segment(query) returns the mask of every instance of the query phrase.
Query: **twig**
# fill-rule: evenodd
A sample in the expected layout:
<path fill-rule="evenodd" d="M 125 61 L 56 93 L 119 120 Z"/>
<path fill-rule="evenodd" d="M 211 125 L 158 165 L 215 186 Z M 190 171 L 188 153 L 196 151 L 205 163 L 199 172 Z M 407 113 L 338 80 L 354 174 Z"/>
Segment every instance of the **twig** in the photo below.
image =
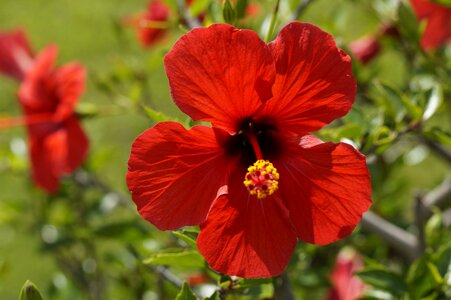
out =
<path fill-rule="evenodd" d="M 148 265 L 148 267 L 160 275 L 160 276 L 180 289 L 181 289 L 183 285 L 183 281 L 168 270 L 168 268 L 161 266 L 156 266 Z"/>
<path fill-rule="evenodd" d="M 276 278 L 274 284 L 275 288 L 274 293 L 274 298 L 277 300 L 294 300 L 295 298 L 292 291 L 291 285 L 289 281 L 289 278 L 286 272 L 285 272 L 280 276 Z"/>
<path fill-rule="evenodd" d="M 425 220 L 422 216 L 422 210 L 424 206 L 423 201 L 423 197 L 421 194 L 417 194 L 415 198 L 415 221 L 418 232 L 417 234 L 418 246 L 418 251 L 423 255 L 426 247 L 425 238 L 424 228 Z"/>
<path fill-rule="evenodd" d="M 180 15 L 181 16 L 183 21 L 185 22 L 189 29 L 193 29 L 199 27 L 201 27 L 201 24 L 198 19 L 192 17 L 192 16 L 188 9 L 187 10 L 186 1 L 184 0 L 177 0 L 177 5 Z"/>
<path fill-rule="evenodd" d="M 435 207 L 443 207 L 448 204 L 451 200 L 451 179 L 445 179 L 440 185 L 425 195 L 422 199 L 422 203 L 421 214 L 423 219 L 427 219 L 431 214 L 430 208 Z"/>
<path fill-rule="evenodd" d="M 302 0 L 301 2 L 296 9 L 291 18 L 294 22 L 294 20 L 298 20 L 301 15 L 302 15 L 305 10 L 313 1 L 314 0 Z"/>
<path fill-rule="evenodd" d="M 443 219 L 443 223 L 445 227 L 450 227 L 451 225 L 451 208 L 447 209 L 444 213 L 443 211 L 442 217 Z"/>
<path fill-rule="evenodd" d="M 420 255 L 418 239 L 412 234 L 402 229 L 380 217 L 370 211 L 369 211 L 364 214 L 362 219 L 361 224 L 364 229 L 374 233 L 378 235 L 394 248 L 405 255 L 410 259 L 413 260 Z"/>
<path fill-rule="evenodd" d="M 129 207 L 132 202 L 130 198 L 117 191 L 112 190 L 111 188 L 99 180 L 95 176 L 83 169 L 79 169 L 73 173 L 72 177 L 75 182 L 79 185 L 87 188 L 92 187 L 100 189 L 103 193 L 107 194 L 111 194 L 117 197 L 120 203 L 124 205 Z"/>
<path fill-rule="evenodd" d="M 145 264 L 146 268 L 147 267 L 175 286 L 181 289 L 183 285 L 183 281 L 175 275 L 169 271 L 167 267 L 149 265 Z M 143 258 L 139 252 L 131 245 L 128 245 L 127 248 L 136 259 L 140 262 L 142 262 Z"/>
<path fill-rule="evenodd" d="M 435 142 L 424 137 L 421 137 L 419 138 L 422 143 L 432 150 L 442 158 L 450 164 L 451 164 L 451 153 L 445 148 L 441 145 Z"/>

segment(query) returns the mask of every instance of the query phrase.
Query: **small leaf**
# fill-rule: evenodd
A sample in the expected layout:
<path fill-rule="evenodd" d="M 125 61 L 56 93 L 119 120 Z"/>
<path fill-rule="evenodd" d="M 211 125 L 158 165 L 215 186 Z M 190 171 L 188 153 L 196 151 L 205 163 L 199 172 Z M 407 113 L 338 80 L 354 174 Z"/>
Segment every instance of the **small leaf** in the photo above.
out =
<path fill-rule="evenodd" d="M 447 146 L 451 146 L 451 133 L 447 132 L 440 128 L 436 127 L 431 127 L 433 128 L 423 130 L 423 135 L 429 139 L 436 141 L 442 144 Z"/>
<path fill-rule="evenodd" d="M 237 18 L 240 19 L 244 18 L 246 14 L 246 10 L 248 5 L 248 0 L 238 0 L 236 4 L 236 6 Z"/>
<path fill-rule="evenodd" d="M 443 101 L 443 91 L 441 86 L 437 84 L 438 85 L 435 85 L 428 100 L 425 110 L 423 114 L 423 120 L 426 120 L 430 118 L 436 111 L 440 105 Z"/>
<path fill-rule="evenodd" d="M 442 246 L 434 253 L 434 258 L 433 256 L 434 261 L 436 264 L 439 272 L 442 277 L 445 277 L 448 273 L 448 276 L 451 276 L 451 242 L 448 242 L 448 243 Z"/>
<path fill-rule="evenodd" d="M 210 296 L 205 298 L 204 300 L 219 300 L 221 299 L 218 291 L 216 291 Z"/>
<path fill-rule="evenodd" d="M 417 19 L 414 13 L 411 8 L 406 5 L 400 0 L 398 9 L 399 25 L 400 30 L 403 35 L 410 40 L 418 44 L 420 37 L 420 27 Z"/>
<path fill-rule="evenodd" d="M 410 294 L 415 296 L 415 299 L 419 299 L 425 297 L 430 296 L 433 292 L 441 287 L 441 283 L 440 280 L 441 276 L 436 268 L 431 261 L 429 255 L 424 255 L 414 262 L 409 269 L 407 275 L 407 282 L 409 285 Z"/>
<path fill-rule="evenodd" d="M 172 233 L 178 238 L 182 240 L 188 244 L 190 246 L 195 249 L 197 249 L 196 240 L 194 239 L 183 231 L 173 231 Z"/>
<path fill-rule="evenodd" d="M 158 253 L 151 257 L 144 260 L 143 264 L 160 265 L 177 267 L 196 268 L 201 268 L 205 266 L 204 260 L 198 252 L 194 250 L 189 250 L 180 252 L 172 253 Z"/>
<path fill-rule="evenodd" d="M 375 268 L 368 268 L 362 271 L 356 273 L 365 283 L 369 284 L 378 289 L 390 292 L 392 294 L 399 296 L 401 296 L 407 293 L 407 286 L 403 279 L 397 274 L 383 269 Z"/>
<path fill-rule="evenodd" d="M 377 146 L 381 146 L 387 144 L 388 144 L 394 141 L 396 137 L 395 133 L 391 131 L 388 127 L 384 126 L 377 128 L 372 134 L 374 141 L 373 139 L 373 144 Z"/>
<path fill-rule="evenodd" d="M 176 297 L 176 300 L 195 300 L 197 299 L 195 295 L 190 288 L 186 282 L 184 282 L 182 288 Z"/>
<path fill-rule="evenodd" d="M 234 24 L 236 20 L 237 14 L 235 10 L 229 0 L 225 0 L 224 2 L 223 9 L 223 17 L 225 22 L 230 24 Z"/>
<path fill-rule="evenodd" d="M 443 217 L 441 211 L 437 209 L 427 222 L 424 228 L 426 239 L 429 246 L 434 247 L 440 244 L 441 242 L 443 226 Z"/>
<path fill-rule="evenodd" d="M 410 99 L 406 96 L 405 95 L 401 95 L 400 99 L 407 111 L 411 118 L 416 121 L 420 119 L 421 117 L 422 112 L 420 107 L 417 105 Z M 424 119 L 424 114 L 423 117 Z"/>
<path fill-rule="evenodd" d="M 272 283 L 273 282 L 273 278 L 261 278 L 251 279 L 243 278 L 238 281 L 237 286 L 243 288 L 255 286 Z"/>
<path fill-rule="evenodd" d="M 159 112 L 147 106 L 143 105 L 142 107 L 150 119 L 151 119 L 155 122 L 174 121 L 178 122 L 179 121 L 175 118 L 170 117 L 161 112 Z"/>
<path fill-rule="evenodd" d="M 27 280 L 23 286 L 21 290 L 19 300 L 41 300 L 43 299 L 42 296 L 36 286 L 31 281 Z"/>

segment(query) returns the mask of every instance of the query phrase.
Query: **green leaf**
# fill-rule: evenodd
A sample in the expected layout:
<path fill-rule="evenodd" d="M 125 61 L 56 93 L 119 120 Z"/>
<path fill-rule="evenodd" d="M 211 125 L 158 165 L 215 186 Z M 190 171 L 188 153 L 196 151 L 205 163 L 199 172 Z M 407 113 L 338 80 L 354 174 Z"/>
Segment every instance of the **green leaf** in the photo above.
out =
<path fill-rule="evenodd" d="M 362 271 L 356 273 L 365 283 L 369 284 L 378 289 L 384 290 L 389 292 L 394 295 L 401 296 L 408 292 L 407 286 L 403 279 L 397 274 L 393 272 L 387 270 L 376 268 L 368 268 Z"/>
<path fill-rule="evenodd" d="M 171 253 L 158 253 L 153 256 L 148 258 L 143 261 L 144 264 L 159 265 L 178 267 L 195 268 L 201 268 L 205 266 L 204 260 L 198 252 L 194 250 L 186 250 L 186 251 Z"/>
<path fill-rule="evenodd" d="M 211 296 L 205 298 L 204 300 L 219 300 L 221 299 L 218 291 L 214 292 Z"/>
<path fill-rule="evenodd" d="M 244 288 L 261 285 L 265 284 L 269 284 L 273 282 L 273 278 L 260 278 L 252 279 L 242 278 L 244 279 L 240 279 L 237 284 L 238 287 Z"/>
<path fill-rule="evenodd" d="M 188 244 L 190 246 L 195 249 L 197 249 L 197 247 L 196 240 L 194 239 L 185 232 L 183 231 L 173 231 L 172 233 L 178 238 L 182 240 Z"/>
<path fill-rule="evenodd" d="M 400 0 L 398 9 L 399 25 L 400 31 L 406 38 L 410 40 L 416 44 L 418 44 L 419 38 L 420 40 L 421 32 L 420 27 L 417 19 L 414 13 L 410 7 L 406 5 Z"/>
<path fill-rule="evenodd" d="M 372 135 L 373 139 L 373 144 L 377 146 L 381 146 L 387 144 L 388 144 L 394 141 L 396 137 L 395 133 L 391 131 L 388 127 L 384 126 L 382 126 L 373 131 Z"/>
<path fill-rule="evenodd" d="M 436 127 L 431 127 L 433 128 L 425 129 L 423 131 L 423 135 L 428 138 L 434 141 L 436 141 L 442 144 L 447 146 L 451 146 L 451 133 L 447 132 L 440 128 Z"/>
<path fill-rule="evenodd" d="M 441 276 L 444 277 L 448 274 L 450 277 L 451 275 L 447 273 L 451 273 L 451 242 L 448 242 L 448 243 L 440 247 L 435 253 L 433 259 Z"/>
<path fill-rule="evenodd" d="M 170 117 L 161 112 L 159 112 L 147 106 L 143 105 L 142 106 L 143 108 L 146 113 L 150 119 L 156 122 L 172 121 L 179 122 L 179 120 L 175 118 Z"/>
<path fill-rule="evenodd" d="M 248 0 L 238 0 L 236 4 L 236 6 L 237 18 L 240 19 L 244 18 L 246 14 L 246 10 L 248 5 Z"/>
<path fill-rule="evenodd" d="M 182 288 L 176 297 L 176 300 L 196 300 L 197 298 L 190 288 L 186 282 L 184 282 Z"/>
<path fill-rule="evenodd" d="M 428 100 L 426 107 L 423 114 L 423 120 L 426 120 L 433 116 L 436 111 L 443 102 L 443 91 L 441 85 L 436 84 L 438 85 L 435 85 Z"/>
<path fill-rule="evenodd" d="M 376 80 L 372 83 L 374 88 L 373 93 L 375 93 L 374 98 L 377 102 L 379 106 L 383 108 L 384 112 L 384 117 L 389 120 L 393 122 L 400 122 L 404 118 L 406 111 L 405 105 L 402 100 L 402 96 L 401 92 L 394 86 L 390 84 Z"/>
<path fill-rule="evenodd" d="M 443 217 L 441 211 L 437 209 L 434 213 L 429 219 L 424 227 L 425 235 L 428 245 L 435 248 L 435 246 L 439 245 L 441 242 L 443 227 Z"/>
<path fill-rule="evenodd" d="M 223 9 L 223 17 L 225 22 L 230 24 L 234 24 L 236 20 L 237 16 L 237 14 L 235 10 L 229 0 L 225 0 L 224 2 Z"/>
<path fill-rule="evenodd" d="M 429 255 L 425 255 L 414 262 L 409 269 L 407 275 L 407 282 L 409 286 L 410 294 L 415 296 L 415 299 L 419 299 L 424 297 L 428 297 L 437 290 L 441 288 L 442 283 L 440 278 L 441 278 L 440 272 L 437 268 L 431 261 Z"/>
<path fill-rule="evenodd" d="M 416 121 L 420 119 L 422 114 L 421 108 L 417 105 L 410 99 L 406 96 L 405 95 L 401 95 L 400 99 L 404 106 L 406 108 L 409 115 L 412 119 Z M 424 115 L 423 113 L 423 117 L 424 119 Z"/>
<path fill-rule="evenodd" d="M 27 280 L 23 286 L 20 293 L 19 300 L 41 300 L 43 299 L 41 294 L 35 285 L 31 281 Z"/>

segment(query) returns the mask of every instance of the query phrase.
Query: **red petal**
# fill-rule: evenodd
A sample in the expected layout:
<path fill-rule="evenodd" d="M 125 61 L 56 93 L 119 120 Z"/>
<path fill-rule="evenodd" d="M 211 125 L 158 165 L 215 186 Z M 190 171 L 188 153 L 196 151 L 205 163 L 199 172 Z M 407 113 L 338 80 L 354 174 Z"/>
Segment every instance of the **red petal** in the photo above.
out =
<path fill-rule="evenodd" d="M 430 16 L 427 22 L 426 28 L 422 36 L 421 41 L 421 46 L 425 49 L 434 49 L 444 44 L 451 39 L 451 10 L 449 7 L 446 12 L 446 10 L 442 8 L 443 10 L 435 12 L 437 13 Z"/>
<path fill-rule="evenodd" d="M 422 18 L 428 17 L 434 14 L 437 10 L 441 8 L 442 7 L 436 4 L 435 4 L 428 0 L 410 0 L 411 4 L 415 12 L 415 13 L 419 19 L 424 19 Z"/>
<path fill-rule="evenodd" d="M 76 117 L 72 116 L 64 123 L 66 130 L 66 137 L 67 153 L 64 171 L 66 173 L 71 173 L 79 167 L 85 159 L 88 151 L 89 145 L 89 141 L 86 135 L 80 125 L 79 121 Z"/>
<path fill-rule="evenodd" d="M 378 40 L 372 36 L 365 36 L 361 38 L 350 43 L 349 46 L 350 51 L 355 58 L 364 64 L 368 63 L 374 59 L 378 55 L 380 51 L 380 44 Z"/>
<path fill-rule="evenodd" d="M 195 120 L 201 120 L 211 122 L 217 127 L 222 128 L 231 133 L 236 131 L 238 123 L 241 119 L 251 116 L 265 100 L 271 97 L 271 87 L 274 75 L 274 66 L 271 54 L 264 42 L 260 40 L 255 32 L 248 30 L 239 30 L 229 25 L 218 24 L 205 28 L 195 29 L 180 38 L 165 58 L 165 66 L 174 100 L 181 110 Z"/>
<path fill-rule="evenodd" d="M 142 16 L 138 22 L 137 27 L 138 36 L 141 43 L 144 47 L 150 46 L 161 40 L 167 30 L 163 28 L 153 28 L 151 23 L 147 24 L 145 22 L 164 22 L 168 20 L 170 12 L 168 6 L 164 3 L 158 0 L 153 0 L 149 2 L 147 12 Z"/>
<path fill-rule="evenodd" d="M 24 78 L 26 72 L 33 62 L 33 55 L 25 33 L 23 30 L 16 30 L 10 32 L 0 33 L 0 72 L 12 77 L 20 81 Z"/>
<path fill-rule="evenodd" d="M 351 300 L 358 299 L 364 295 L 365 285 L 355 273 L 364 267 L 363 260 L 353 249 L 344 249 L 337 255 L 335 265 L 330 275 L 331 279 L 332 287 L 326 300 Z"/>
<path fill-rule="evenodd" d="M 197 243 L 200 253 L 204 256 L 210 266 L 215 270 L 222 273 L 248 278 L 276 276 L 283 272 L 287 265 L 297 241 L 295 230 L 289 220 L 288 213 L 281 200 L 278 196 L 270 196 L 262 200 L 250 195 L 243 184 L 244 172 L 235 172 L 231 177 L 228 195 L 224 195 L 215 200 L 206 220 L 201 226 L 201 231 Z"/>
<path fill-rule="evenodd" d="M 219 188 L 226 184 L 230 162 L 227 158 L 218 144 L 212 129 L 205 126 L 196 126 L 188 130 L 184 129 L 182 125 L 172 122 L 163 122 L 146 131 L 137 138 L 133 144 L 128 166 L 127 183 L 140 214 L 147 220 L 162 230 L 172 230 L 188 225 L 197 225 L 204 221 L 212 202 L 215 198 Z"/>
<path fill-rule="evenodd" d="M 56 46 L 50 46 L 39 53 L 32 66 L 27 73 L 25 78 L 20 87 L 19 96 L 20 101 L 26 113 L 53 112 L 57 104 L 57 99 L 52 99 L 55 97 L 49 97 L 48 84 L 49 86 L 49 78 L 53 70 L 53 66 L 57 55 L 57 50 Z"/>
<path fill-rule="evenodd" d="M 44 189 L 49 193 L 57 192 L 58 187 L 58 183 L 61 176 L 72 172 L 81 165 L 86 156 L 88 148 L 88 139 L 81 128 L 77 119 L 74 116 L 62 124 L 60 128 L 43 136 L 33 134 L 34 127 L 30 125 L 30 151 L 33 170 L 33 177 L 36 184 Z M 54 124 L 53 126 L 59 126 Z"/>
<path fill-rule="evenodd" d="M 59 178 L 53 171 L 52 161 L 52 157 L 55 151 L 51 150 L 61 151 L 60 146 L 56 149 L 48 149 L 50 148 L 47 143 L 47 139 L 37 138 L 30 135 L 30 155 L 32 166 L 32 174 L 34 182 L 40 187 L 44 189 L 49 194 L 56 192 L 58 190 Z M 52 141 L 52 136 L 49 136 L 49 140 Z"/>
<path fill-rule="evenodd" d="M 451 39 L 451 8 L 446 6 L 423 0 L 411 0 L 411 3 L 416 15 L 419 20 L 425 19 L 427 20 L 427 24 L 421 40 L 421 46 L 425 49 L 433 49 L 445 43 Z"/>
<path fill-rule="evenodd" d="M 279 127 L 299 133 L 304 133 L 314 131 L 329 123 L 333 120 L 346 114 L 352 106 L 356 92 L 356 83 L 352 74 L 351 61 L 348 55 L 337 47 L 332 37 L 317 27 L 306 23 L 292 22 L 281 30 L 276 40 L 269 45 L 275 59 L 277 72 L 276 79 L 273 89 L 274 98 L 266 103 L 266 107 L 262 113 L 270 116 L 279 123 Z"/>
<path fill-rule="evenodd" d="M 58 121 L 64 119 L 73 113 L 74 108 L 85 88 L 85 82 L 86 72 L 84 67 L 77 63 L 71 63 L 62 66 L 55 71 L 52 75 L 52 80 L 51 91 L 58 99 L 57 109 L 55 117 Z"/>
<path fill-rule="evenodd" d="M 288 145 L 283 158 L 275 162 L 276 166 L 280 173 L 279 188 L 281 196 L 290 212 L 290 217 L 297 230 L 298 236 L 303 241 L 321 245 L 327 244 L 342 238 L 350 234 L 360 220 L 362 215 L 371 206 L 371 187 L 369 174 L 364 156 L 350 145 L 343 143 L 336 144 L 330 143 L 324 143 L 306 147 L 302 145 L 302 140 L 300 146 L 295 143 Z"/>

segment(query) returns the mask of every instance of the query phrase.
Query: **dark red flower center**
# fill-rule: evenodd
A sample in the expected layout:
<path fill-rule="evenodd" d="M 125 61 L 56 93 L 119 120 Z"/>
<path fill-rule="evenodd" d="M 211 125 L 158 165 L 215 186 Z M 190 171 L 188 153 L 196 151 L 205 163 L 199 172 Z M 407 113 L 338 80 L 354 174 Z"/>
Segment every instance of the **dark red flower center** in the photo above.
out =
<path fill-rule="evenodd" d="M 251 195 L 257 196 L 260 199 L 272 194 L 278 187 L 278 183 L 279 175 L 270 160 L 276 159 L 280 154 L 280 143 L 277 137 L 278 128 L 271 122 L 266 120 L 262 121 L 256 121 L 251 118 L 246 118 L 239 124 L 237 133 L 229 138 L 225 145 L 227 153 L 232 156 L 239 156 L 241 165 L 248 170 L 244 179 L 244 184 L 249 191 Z"/>

